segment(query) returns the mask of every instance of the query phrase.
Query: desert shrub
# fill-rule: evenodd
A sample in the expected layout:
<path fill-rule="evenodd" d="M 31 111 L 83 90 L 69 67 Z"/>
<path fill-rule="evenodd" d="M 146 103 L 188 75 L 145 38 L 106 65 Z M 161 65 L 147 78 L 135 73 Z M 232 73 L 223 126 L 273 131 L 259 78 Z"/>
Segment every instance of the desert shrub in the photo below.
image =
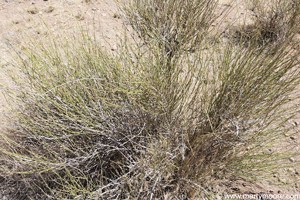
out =
<path fill-rule="evenodd" d="M 79 194 L 95 190 L 100 185 L 106 185 L 121 175 L 129 171 L 128 165 L 135 160 L 135 156 L 141 154 L 151 137 L 155 137 L 159 129 L 161 110 L 163 105 L 158 106 L 161 102 L 157 99 L 149 86 L 135 77 L 130 66 L 118 61 L 117 56 L 113 57 L 103 52 L 97 44 L 86 35 L 81 40 L 75 37 L 55 39 L 43 44 L 39 44 L 32 41 L 31 46 L 23 47 L 16 64 L 24 76 L 21 82 L 19 94 L 16 98 L 19 106 L 17 110 L 19 120 L 16 124 L 16 132 L 20 133 L 17 139 L 7 138 L 3 135 L 8 146 L 12 146 L 13 150 L 9 151 L 5 148 L 0 148 L 9 157 L 12 169 L 1 168 L 1 173 L 4 177 L 11 175 L 20 182 L 20 186 L 32 189 L 34 193 L 40 194 L 44 192 L 49 197 L 62 198 L 73 197 Z"/>
<path fill-rule="evenodd" d="M 3 190 L 7 191 L 11 198 L 56 199 L 171 199 L 182 199 L 211 194 L 200 184 L 210 176 L 221 177 L 232 174 L 254 178 L 264 178 L 265 174 L 286 166 L 278 161 L 286 158 L 292 154 L 286 151 L 261 154 L 261 150 L 277 145 L 280 140 L 284 139 L 283 134 L 292 134 L 293 130 L 288 127 L 283 127 L 300 109 L 288 104 L 297 98 L 296 88 L 299 83 L 298 57 L 299 53 L 291 48 L 288 41 L 283 41 L 281 45 L 259 48 L 255 45 L 245 46 L 231 43 L 211 43 L 206 40 L 210 24 L 214 18 L 211 14 L 216 5 L 214 0 L 209 4 L 203 1 L 132 1 L 123 8 L 124 14 L 141 38 L 135 43 L 126 43 L 113 54 L 103 51 L 95 39 L 86 33 L 66 37 L 58 36 L 41 43 L 31 41 L 30 45 L 15 49 L 15 66 L 21 70 L 20 74 L 14 78 L 19 89 L 15 98 L 17 104 L 15 125 L 12 136 L 1 134 L 2 139 L 0 176 Z M 198 46 L 203 48 L 197 48 L 192 52 L 185 50 Z M 179 25 L 180 20 L 186 22 L 185 26 Z M 163 38 L 167 35 L 171 36 L 171 40 Z M 180 9 L 179 4 L 188 10 Z M 192 5 L 189 11 L 188 2 Z M 197 32 L 198 26 L 203 27 Z"/>
<path fill-rule="evenodd" d="M 296 33 L 299 28 L 299 2 L 292 0 L 285 1 L 275 0 L 262 1 L 258 0 L 247 0 L 246 4 L 252 12 L 252 19 L 253 23 L 249 24 L 243 25 L 237 29 L 237 36 L 252 42 L 255 41 L 260 45 L 265 44 L 270 44 L 280 43 L 292 37 Z"/>
<path fill-rule="evenodd" d="M 190 1 L 172 0 L 133 0 L 129 1 L 119 1 L 121 5 L 120 6 L 128 23 L 130 24 L 144 42 L 147 44 L 153 41 L 158 42 L 160 49 L 167 55 L 169 59 L 177 55 L 180 50 L 193 50 L 203 40 L 203 36 L 207 33 L 211 25 L 217 17 L 214 12 L 218 2 L 214 0 L 203 1 L 203 0 Z"/>
<path fill-rule="evenodd" d="M 222 46 L 218 52 L 213 46 L 209 58 L 213 63 L 207 66 L 207 72 L 201 71 L 197 76 L 199 81 L 204 81 L 199 90 L 197 100 L 188 106 L 194 108 L 190 112 L 187 121 L 194 121 L 194 126 L 188 125 L 194 128 L 193 132 L 189 132 L 189 149 L 186 153 L 186 157 L 181 168 L 183 174 L 190 178 L 194 178 L 200 181 L 213 174 L 219 178 L 224 176 L 223 172 L 228 175 L 233 174 L 246 178 L 254 179 L 258 177 L 257 172 L 260 178 L 270 179 L 279 168 L 283 168 L 291 165 L 287 158 L 296 152 L 288 143 L 282 145 L 288 136 L 299 133 L 288 124 L 288 120 L 293 118 L 299 111 L 296 104 L 290 103 L 299 98 L 296 87 L 299 83 L 299 71 L 296 67 L 300 64 L 295 58 L 299 55 L 287 43 L 280 49 L 273 50 L 268 53 L 263 49 L 257 50 L 256 45 L 246 47 L 227 44 Z M 282 152 L 269 152 L 265 155 L 265 150 L 276 147 Z M 202 55 L 197 66 L 201 69 L 201 64 L 205 62 Z M 282 135 L 287 133 L 287 137 Z"/>
<path fill-rule="evenodd" d="M 198 180 L 218 171 L 222 174 L 224 172 L 255 179 L 255 172 L 259 173 L 260 177 L 269 175 L 281 167 L 290 165 L 286 156 L 293 154 L 289 149 L 262 155 L 261 151 L 269 147 L 279 146 L 280 141 L 286 140 L 282 133 L 296 134 L 295 130 L 286 125 L 287 121 L 295 116 L 299 110 L 294 106 L 290 105 L 291 99 L 299 99 L 295 89 L 299 81 L 299 74 L 297 57 L 299 53 L 290 46 L 290 42 L 297 32 L 298 4 L 293 2 L 285 3 L 278 2 L 270 5 L 271 10 L 264 10 L 263 4 L 253 6 L 253 12 L 263 11 L 254 17 L 256 31 L 240 37 L 239 43 L 209 44 L 204 40 L 210 25 L 202 26 L 203 32 L 199 32 L 198 43 L 192 40 L 191 44 L 197 44 L 204 48 L 190 54 L 184 51 L 188 41 L 175 42 L 174 48 L 182 48 L 177 57 L 169 54 L 170 50 L 159 51 L 170 44 L 169 40 L 161 40 L 161 30 L 175 30 L 175 33 L 184 33 L 184 26 L 172 29 L 159 28 L 172 23 L 172 14 L 160 14 L 159 9 L 167 8 L 168 2 L 162 2 L 163 5 L 153 2 L 125 4 L 123 10 L 127 19 L 150 50 L 146 52 L 159 53 L 163 63 L 170 58 L 171 62 L 166 63 L 167 71 L 171 71 L 170 75 L 171 79 L 166 79 L 169 91 L 168 95 L 171 116 L 183 125 L 185 152 L 177 161 L 180 177 L 194 178 Z M 277 44 L 269 46 L 261 45 L 274 42 Z M 247 48 L 244 48 L 244 39 L 248 41 Z M 157 47 L 153 49 L 153 43 L 158 43 Z M 207 17 L 209 21 L 215 19 Z M 148 10 L 144 10 L 148 6 Z"/>

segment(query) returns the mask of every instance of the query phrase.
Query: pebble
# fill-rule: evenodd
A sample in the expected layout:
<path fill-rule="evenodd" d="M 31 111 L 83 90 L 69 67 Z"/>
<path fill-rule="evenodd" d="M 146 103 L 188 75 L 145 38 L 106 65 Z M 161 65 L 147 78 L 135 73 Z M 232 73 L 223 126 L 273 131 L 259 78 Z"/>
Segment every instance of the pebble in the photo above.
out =
<path fill-rule="evenodd" d="M 295 137 L 291 136 L 290 138 L 291 140 L 295 140 Z"/>
<path fill-rule="evenodd" d="M 288 159 L 292 162 L 295 162 L 295 159 L 292 157 L 291 157 Z"/>

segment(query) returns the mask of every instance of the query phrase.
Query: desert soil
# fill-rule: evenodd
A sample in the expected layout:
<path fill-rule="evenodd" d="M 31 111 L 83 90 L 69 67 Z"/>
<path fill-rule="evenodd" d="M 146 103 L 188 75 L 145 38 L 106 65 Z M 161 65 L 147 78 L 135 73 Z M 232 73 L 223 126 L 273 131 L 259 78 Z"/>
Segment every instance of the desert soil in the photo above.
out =
<path fill-rule="evenodd" d="M 10 121 L 7 117 L 11 109 L 15 106 L 9 102 L 13 102 L 13 100 L 6 101 L 8 97 L 7 92 L 16 87 L 10 77 L 6 74 L 14 70 L 11 64 L 12 60 L 9 52 L 12 51 L 9 44 L 26 44 L 26 39 L 30 38 L 34 40 L 46 40 L 48 34 L 59 32 L 74 32 L 79 25 L 83 25 L 88 29 L 95 31 L 103 45 L 111 51 L 115 51 L 118 47 L 117 42 L 124 28 L 123 22 L 118 13 L 117 8 L 113 0 L 21 0 L 0 0 L 0 131 L 3 132 L 7 126 L 11 126 Z M 259 183 L 255 184 L 246 182 L 238 179 L 228 179 L 222 181 L 211 190 L 218 192 L 257 193 L 262 192 L 281 193 L 289 191 L 293 193 L 300 191 L 297 185 L 293 188 L 283 190 L 273 186 Z M 247 20 L 247 16 L 249 12 L 243 4 L 238 4 L 223 23 L 237 23 L 237 21 L 231 21 L 238 15 Z M 222 0 L 220 3 L 220 8 L 231 6 L 227 0 Z M 50 27 L 49 29 L 45 28 L 42 21 Z"/>

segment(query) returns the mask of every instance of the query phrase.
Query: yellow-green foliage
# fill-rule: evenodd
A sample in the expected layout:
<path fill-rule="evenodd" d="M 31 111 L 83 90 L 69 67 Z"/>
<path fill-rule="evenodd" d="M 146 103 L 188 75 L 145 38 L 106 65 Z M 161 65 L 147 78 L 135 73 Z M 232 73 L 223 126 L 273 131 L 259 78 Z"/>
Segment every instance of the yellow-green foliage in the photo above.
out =
<path fill-rule="evenodd" d="M 233 43 L 208 43 L 209 29 L 214 17 L 215 1 L 185 1 L 181 0 L 163 1 L 134 0 L 126 4 L 120 4 L 127 19 L 141 38 L 134 44 L 125 43 L 116 53 L 110 54 L 101 48 L 95 39 L 84 32 L 80 37 L 67 38 L 62 36 L 53 37 L 42 44 L 31 41 L 31 45 L 16 49 L 15 66 L 21 70 L 21 76 L 14 80 L 19 84 L 16 100 L 18 107 L 14 110 L 17 117 L 13 130 L 14 136 L 2 135 L 0 176 L 2 183 L 1 190 L 10 192 L 10 198 L 49 199 L 168 199 L 173 197 L 179 199 L 191 198 L 195 195 L 210 197 L 210 192 L 201 186 L 201 181 L 208 177 L 223 177 L 234 174 L 244 178 L 269 180 L 268 175 L 289 165 L 296 166 L 298 162 L 290 163 L 282 162 L 294 152 L 283 151 L 265 154 L 260 153 L 265 149 L 278 145 L 278 141 L 283 141 L 283 134 L 294 134 L 293 130 L 285 123 L 300 110 L 290 102 L 298 98 L 296 88 L 299 83 L 298 57 L 299 53 L 290 47 L 290 37 L 278 45 L 258 48 L 254 43 L 247 47 Z"/>

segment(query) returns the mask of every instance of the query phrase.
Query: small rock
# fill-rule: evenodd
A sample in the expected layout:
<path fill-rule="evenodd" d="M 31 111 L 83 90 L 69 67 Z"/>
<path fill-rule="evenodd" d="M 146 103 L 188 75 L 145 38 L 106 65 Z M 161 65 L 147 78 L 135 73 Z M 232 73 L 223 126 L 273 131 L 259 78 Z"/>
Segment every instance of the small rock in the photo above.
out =
<path fill-rule="evenodd" d="M 272 150 L 271 149 L 267 149 L 262 152 L 264 154 L 268 154 L 272 152 Z"/>
<path fill-rule="evenodd" d="M 111 45 L 111 50 L 114 51 L 118 50 L 117 49 L 117 48 L 114 44 L 112 47 Z"/>
<path fill-rule="evenodd" d="M 35 7 L 33 8 L 31 8 L 27 9 L 27 12 L 31 14 L 37 14 L 38 13 L 38 9 Z"/>
<path fill-rule="evenodd" d="M 116 13 L 114 13 L 113 18 L 115 18 L 120 19 L 120 15 L 119 15 Z"/>
<path fill-rule="evenodd" d="M 291 140 L 295 140 L 296 138 L 292 136 L 290 138 Z"/>
<path fill-rule="evenodd" d="M 295 159 L 292 157 L 291 157 L 288 159 L 292 162 L 295 162 Z"/>
<path fill-rule="evenodd" d="M 43 10 L 47 13 L 50 13 L 54 11 L 55 8 L 52 6 L 50 6 L 45 9 Z"/>
<path fill-rule="evenodd" d="M 18 24 L 21 23 L 17 20 L 13 20 L 12 23 L 14 24 Z"/>

